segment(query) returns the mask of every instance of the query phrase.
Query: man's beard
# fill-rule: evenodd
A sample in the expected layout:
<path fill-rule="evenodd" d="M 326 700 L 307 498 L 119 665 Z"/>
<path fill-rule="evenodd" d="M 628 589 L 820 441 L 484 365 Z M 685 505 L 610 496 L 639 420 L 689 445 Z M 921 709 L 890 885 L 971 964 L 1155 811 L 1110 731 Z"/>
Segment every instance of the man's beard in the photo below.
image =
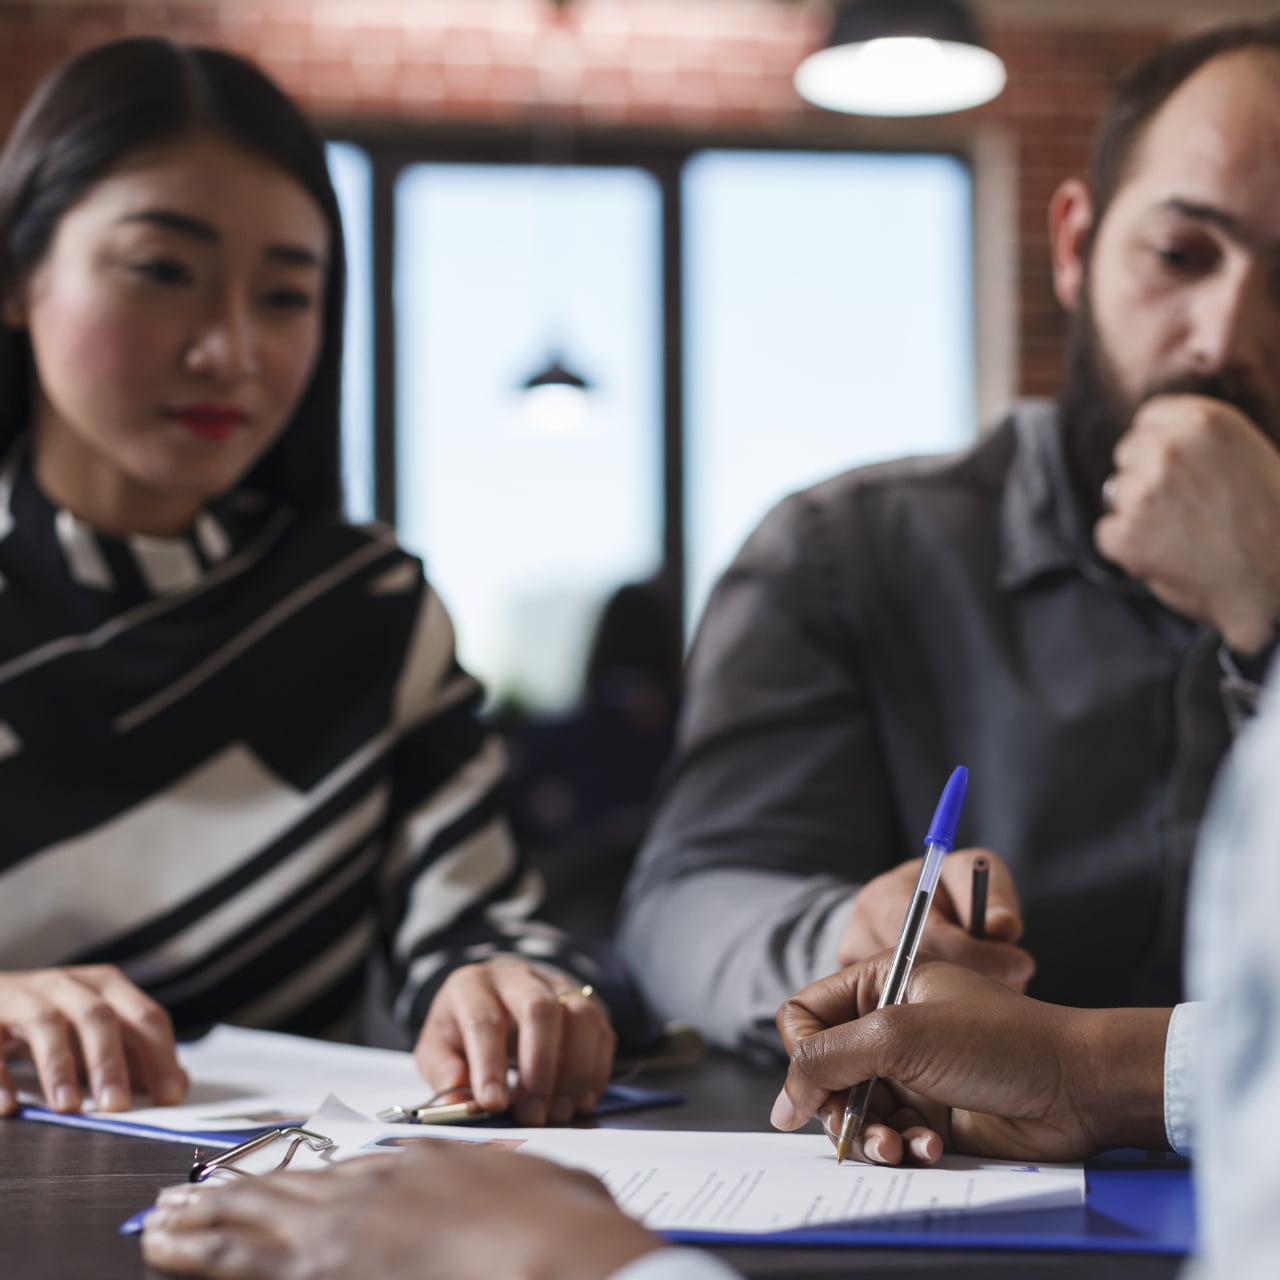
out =
<path fill-rule="evenodd" d="M 1250 380 L 1232 371 L 1215 374 L 1187 372 L 1152 380 L 1135 399 L 1123 394 L 1111 360 L 1102 345 L 1086 289 L 1071 319 L 1068 337 L 1067 380 L 1059 401 L 1067 464 L 1073 487 L 1091 524 L 1103 514 L 1101 492 L 1104 481 L 1115 469 L 1113 454 L 1116 444 L 1131 424 L 1136 411 L 1147 400 L 1162 394 L 1192 394 L 1213 398 L 1237 408 L 1275 443 L 1280 446 L 1280 425 L 1275 408 Z"/>

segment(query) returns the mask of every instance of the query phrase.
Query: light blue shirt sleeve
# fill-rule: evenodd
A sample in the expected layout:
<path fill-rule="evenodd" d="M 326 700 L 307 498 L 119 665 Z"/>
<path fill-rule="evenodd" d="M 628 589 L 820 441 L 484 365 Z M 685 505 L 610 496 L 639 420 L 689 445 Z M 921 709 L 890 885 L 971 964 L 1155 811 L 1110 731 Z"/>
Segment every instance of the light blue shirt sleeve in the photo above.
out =
<path fill-rule="evenodd" d="M 614 1273 L 609 1280 L 742 1280 L 740 1273 L 709 1253 L 689 1248 L 667 1248 L 648 1254 Z"/>
<path fill-rule="evenodd" d="M 1196 1065 L 1203 1033 L 1203 1009 L 1199 1004 L 1185 1003 L 1175 1007 L 1169 1025 L 1166 1043 L 1164 1075 L 1164 1115 L 1167 1138 L 1172 1149 L 1181 1155 L 1190 1156 L 1194 1153 L 1196 1106 Z"/>
<path fill-rule="evenodd" d="M 1271 683 L 1255 720 L 1244 730 L 1219 781 L 1195 860 L 1187 941 L 1188 990 L 1200 1002 L 1188 1093 L 1196 1110 L 1196 1176 L 1202 1256 L 1191 1274 L 1196 1280 L 1273 1280 L 1280 1272 L 1280 1026 L 1280 702 L 1273 665 Z"/>

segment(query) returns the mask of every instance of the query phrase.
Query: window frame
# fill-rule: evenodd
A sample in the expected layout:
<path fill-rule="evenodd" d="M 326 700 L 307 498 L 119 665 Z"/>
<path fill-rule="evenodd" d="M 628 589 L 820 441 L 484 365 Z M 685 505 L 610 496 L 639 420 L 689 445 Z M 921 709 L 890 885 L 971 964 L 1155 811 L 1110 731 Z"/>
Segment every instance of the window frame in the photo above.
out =
<path fill-rule="evenodd" d="M 708 150 L 950 156 L 960 161 L 970 172 L 972 247 L 971 319 L 975 354 L 976 420 L 980 430 L 989 413 L 1012 400 L 1011 378 L 1016 362 L 1013 325 L 999 323 L 1018 248 L 986 191 L 1007 191 L 1013 161 L 1001 137 L 989 131 L 957 135 L 927 131 L 908 140 L 835 136 L 826 128 L 782 134 L 700 132 L 670 136 L 643 130 L 580 129 L 567 133 L 557 162 L 575 166 L 638 168 L 650 172 L 658 185 L 661 207 L 660 355 L 661 361 L 661 576 L 669 587 L 681 635 L 688 632 L 685 610 L 685 314 L 682 179 L 686 162 Z M 402 171 L 417 164 L 546 165 L 545 138 L 533 128 L 432 125 L 429 131 L 322 121 L 325 139 L 359 146 L 369 158 L 371 174 L 374 510 L 377 519 L 395 528 L 397 513 L 396 438 L 396 331 L 394 302 L 395 190 Z M 983 288 L 989 273 L 997 284 Z M 980 215 L 995 225 L 985 230 Z"/>

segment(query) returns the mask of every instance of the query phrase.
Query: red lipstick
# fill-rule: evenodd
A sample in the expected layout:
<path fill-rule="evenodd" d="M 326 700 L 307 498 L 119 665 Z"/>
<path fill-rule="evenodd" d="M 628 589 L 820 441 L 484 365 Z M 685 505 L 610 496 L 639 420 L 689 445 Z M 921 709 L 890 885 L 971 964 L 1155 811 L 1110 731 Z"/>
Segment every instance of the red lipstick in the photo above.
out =
<path fill-rule="evenodd" d="M 214 441 L 221 441 L 229 438 L 247 423 L 248 414 L 238 406 L 226 404 L 193 404 L 180 406 L 166 411 L 166 415 L 174 419 L 189 432 L 203 439 Z"/>

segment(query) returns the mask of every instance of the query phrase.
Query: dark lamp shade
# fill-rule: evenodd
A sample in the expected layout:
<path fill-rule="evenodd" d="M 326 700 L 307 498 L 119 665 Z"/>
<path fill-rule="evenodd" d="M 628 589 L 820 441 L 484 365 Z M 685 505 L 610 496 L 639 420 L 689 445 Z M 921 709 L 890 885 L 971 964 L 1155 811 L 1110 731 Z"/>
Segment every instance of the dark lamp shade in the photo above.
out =
<path fill-rule="evenodd" d="M 529 377 L 523 384 L 525 391 L 546 386 L 560 386 L 585 391 L 590 389 L 585 379 L 568 369 L 557 359 L 553 358 L 546 368 Z"/>
<path fill-rule="evenodd" d="M 827 46 L 806 58 L 794 74 L 797 93 L 814 104 L 835 111 L 880 116 L 915 116 L 963 110 L 994 98 L 1005 87 L 1005 69 L 1000 59 L 983 45 L 975 20 L 960 0 L 847 0 L 838 7 Z"/>

